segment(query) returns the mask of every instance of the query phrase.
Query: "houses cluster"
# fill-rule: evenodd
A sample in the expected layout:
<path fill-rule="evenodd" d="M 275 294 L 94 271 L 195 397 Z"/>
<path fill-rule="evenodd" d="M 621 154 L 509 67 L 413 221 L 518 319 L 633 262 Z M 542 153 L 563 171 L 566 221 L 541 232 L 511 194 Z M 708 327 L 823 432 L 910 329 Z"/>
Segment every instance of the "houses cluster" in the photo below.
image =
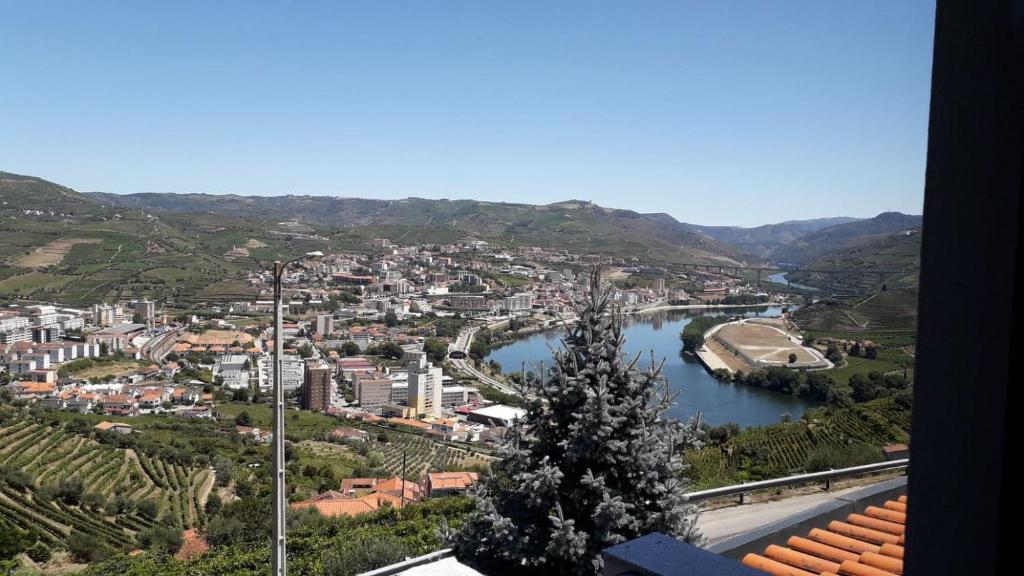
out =
<path fill-rule="evenodd" d="M 202 386 L 181 386 L 137 385 L 113 383 L 72 385 L 61 387 L 55 385 L 26 382 L 17 382 L 10 385 L 13 397 L 18 400 L 36 402 L 48 409 L 75 411 L 82 413 L 100 413 L 113 416 L 131 417 L 141 414 L 168 413 L 188 418 L 211 418 L 214 404 L 213 395 L 202 391 Z"/>
<path fill-rule="evenodd" d="M 340 490 L 328 490 L 307 500 L 292 503 L 290 508 L 297 509 L 313 508 L 325 516 L 354 516 L 377 510 L 383 507 L 401 508 L 408 504 L 417 502 L 425 498 L 442 497 L 463 493 L 478 480 L 478 474 L 473 472 L 435 472 L 426 474 L 425 484 L 421 484 L 398 476 L 384 479 L 378 478 L 351 478 L 342 480 Z"/>

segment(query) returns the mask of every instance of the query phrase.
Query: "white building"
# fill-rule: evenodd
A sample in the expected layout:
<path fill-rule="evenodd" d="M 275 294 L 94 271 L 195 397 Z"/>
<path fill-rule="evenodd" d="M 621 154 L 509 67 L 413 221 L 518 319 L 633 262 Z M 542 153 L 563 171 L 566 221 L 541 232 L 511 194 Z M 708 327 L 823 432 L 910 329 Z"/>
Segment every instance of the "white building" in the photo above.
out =
<path fill-rule="evenodd" d="M 418 415 L 423 414 L 434 417 L 440 417 L 443 404 L 442 393 L 442 369 L 434 366 L 428 361 L 425 352 L 414 353 L 414 359 L 409 363 L 408 388 L 408 400 L 407 405 Z"/>
<path fill-rule="evenodd" d="M 30 328 L 30 322 L 27 317 L 19 316 L 0 318 L 0 344 L 12 344 L 18 342 L 26 342 L 31 341 L 32 335 Z"/>
<path fill-rule="evenodd" d="M 533 300 L 533 294 L 529 292 L 523 292 L 504 298 L 503 309 L 510 313 L 528 311 L 532 310 Z"/>
<path fill-rule="evenodd" d="M 334 333 L 334 319 L 332 314 L 320 314 L 316 316 L 316 333 L 322 335 L 326 335 Z"/>
<path fill-rule="evenodd" d="M 120 305 L 109 305 L 104 303 L 93 305 L 92 312 L 93 323 L 102 327 L 108 327 L 126 323 L 124 311 Z"/>

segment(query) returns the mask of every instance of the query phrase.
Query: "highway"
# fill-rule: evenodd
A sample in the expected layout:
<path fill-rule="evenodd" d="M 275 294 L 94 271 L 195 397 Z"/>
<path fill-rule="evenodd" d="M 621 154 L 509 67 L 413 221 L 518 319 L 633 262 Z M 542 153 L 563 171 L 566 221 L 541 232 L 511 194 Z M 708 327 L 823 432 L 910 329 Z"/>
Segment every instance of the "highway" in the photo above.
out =
<path fill-rule="evenodd" d="M 450 362 L 457 370 L 486 384 L 506 394 L 519 394 L 519 391 L 505 383 L 496 380 L 484 374 L 472 366 L 472 361 L 467 358 L 463 359 L 450 358 Z M 458 351 L 468 355 L 469 348 L 476 333 L 481 328 L 478 326 L 474 326 L 461 329 L 455 341 L 449 345 L 449 353 L 453 351 Z"/>

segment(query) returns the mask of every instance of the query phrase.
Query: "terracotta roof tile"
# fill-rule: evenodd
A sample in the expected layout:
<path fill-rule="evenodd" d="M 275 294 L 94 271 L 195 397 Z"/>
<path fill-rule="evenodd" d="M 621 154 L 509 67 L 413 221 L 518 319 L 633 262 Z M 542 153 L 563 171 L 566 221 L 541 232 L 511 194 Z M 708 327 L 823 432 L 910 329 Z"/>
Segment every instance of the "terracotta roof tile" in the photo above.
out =
<path fill-rule="evenodd" d="M 807 538 L 796 536 L 789 538 L 786 546 L 770 545 L 762 555 L 748 553 L 742 560 L 743 564 L 776 576 L 899 576 L 903 574 L 903 562 L 906 516 L 906 496 L 900 496 L 898 500 L 886 502 L 883 507 L 868 506 L 862 514 L 850 514 L 845 521 L 831 521 L 827 530 L 813 528 Z"/>

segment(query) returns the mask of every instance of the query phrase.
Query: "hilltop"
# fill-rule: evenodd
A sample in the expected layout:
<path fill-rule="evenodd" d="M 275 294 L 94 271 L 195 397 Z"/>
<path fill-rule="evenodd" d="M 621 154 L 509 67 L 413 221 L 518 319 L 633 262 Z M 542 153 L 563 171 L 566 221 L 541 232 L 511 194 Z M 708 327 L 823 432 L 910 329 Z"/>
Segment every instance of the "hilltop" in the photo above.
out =
<path fill-rule="evenodd" d="M 886 236 L 909 230 L 921 229 L 922 217 L 918 215 L 909 215 L 896 212 L 884 212 L 870 219 L 860 220 L 830 226 L 802 236 L 771 251 L 769 258 L 775 262 L 802 266 L 826 255 L 843 249 L 852 248 L 870 238 Z"/>
<path fill-rule="evenodd" d="M 744 252 L 761 259 L 769 259 L 775 251 L 806 236 L 830 227 L 860 221 L 861 219 L 846 217 L 835 217 L 805 220 L 794 220 L 748 228 L 735 226 L 707 226 L 688 224 L 691 229 L 723 243 L 731 245 Z"/>
<path fill-rule="evenodd" d="M 154 193 L 120 195 L 93 192 L 88 198 L 111 206 L 184 213 L 200 213 L 272 221 L 291 219 L 318 226 L 354 230 L 371 236 L 382 235 L 400 242 L 446 242 L 470 237 L 502 245 L 530 245 L 626 257 L 639 255 L 653 261 L 680 262 L 735 263 L 739 256 L 733 248 L 696 232 L 666 214 L 644 214 L 628 210 L 605 208 L 589 202 L 573 200 L 545 205 L 459 200 L 411 198 L 396 200 L 381 200 L 324 196 L 256 196 Z"/>

